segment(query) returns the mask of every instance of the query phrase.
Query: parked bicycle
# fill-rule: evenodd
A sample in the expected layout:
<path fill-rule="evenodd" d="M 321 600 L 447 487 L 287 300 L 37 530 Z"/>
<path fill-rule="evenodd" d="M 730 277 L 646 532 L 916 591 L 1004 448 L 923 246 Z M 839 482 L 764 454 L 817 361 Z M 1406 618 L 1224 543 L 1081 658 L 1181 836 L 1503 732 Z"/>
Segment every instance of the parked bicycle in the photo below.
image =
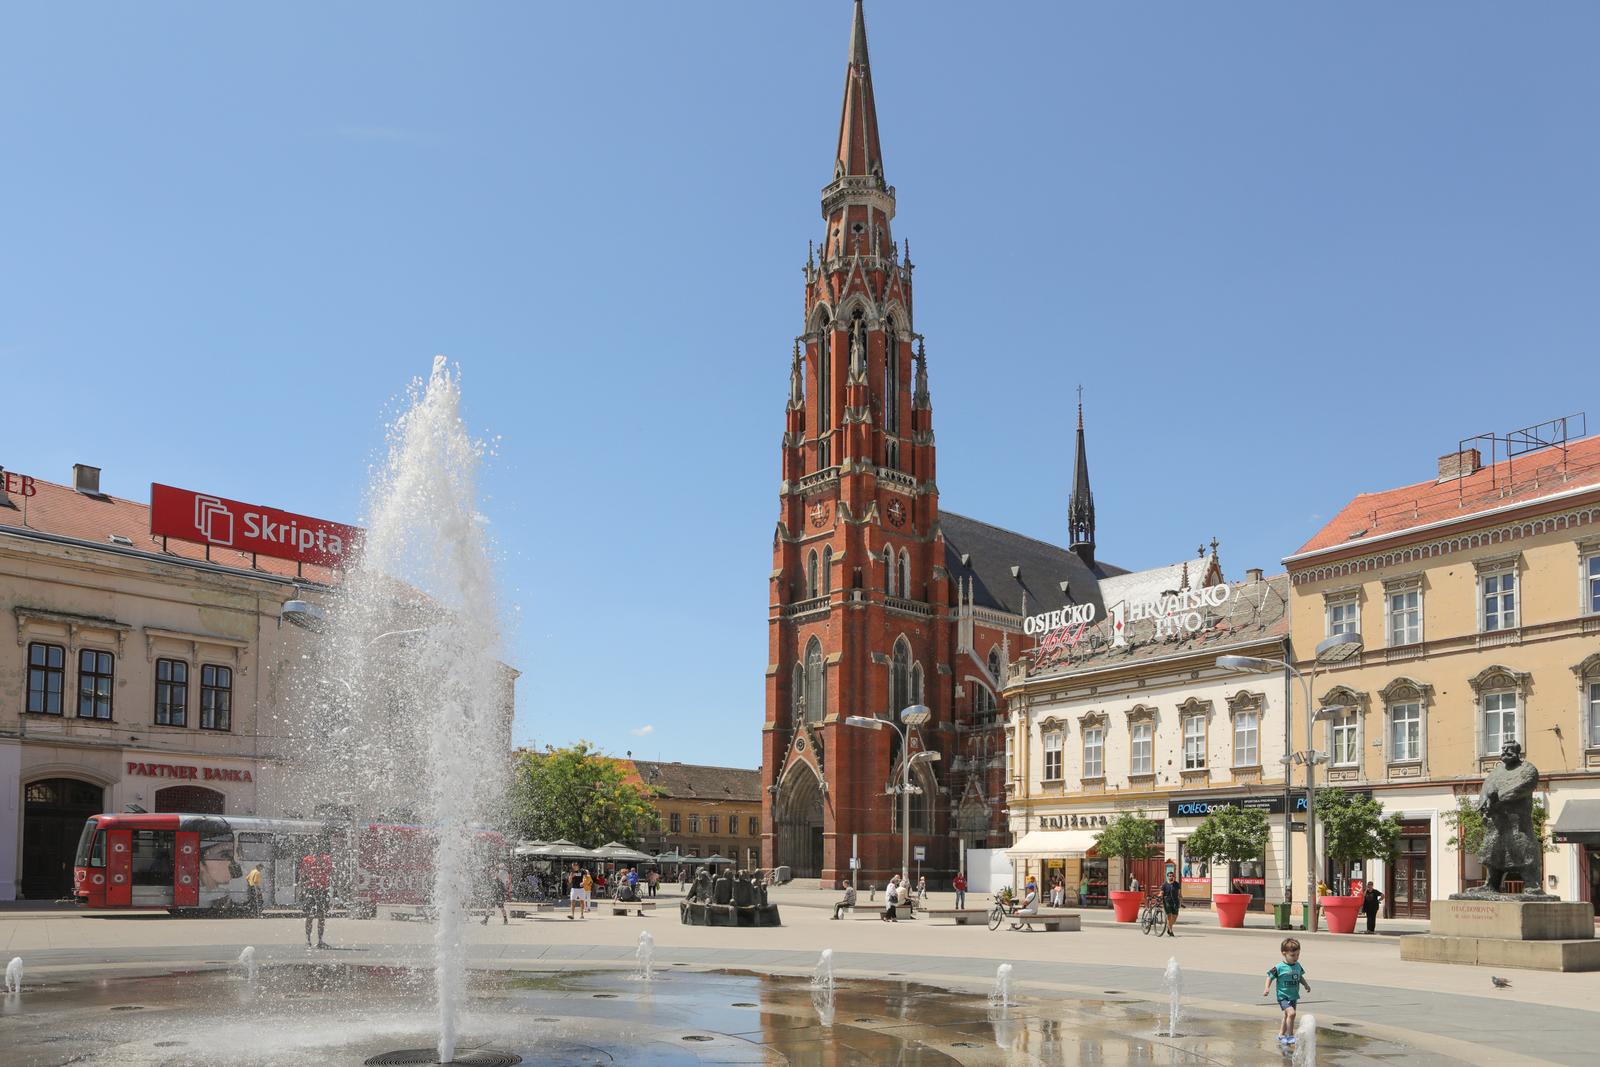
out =
<path fill-rule="evenodd" d="M 993 902 L 988 913 L 988 926 L 991 931 L 995 930 L 1017 910 L 1020 902 L 1014 899 L 1007 899 L 997 895 L 993 898 Z"/>
<path fill-rule="evenodd" d="M 1139 924 L 1143 933 L 1161 932 L 1165 931 L 1165 919 L 1162 899 L 1159 894 L 1150 894 L 1146 899 L 1142 906 L 1139 918 Z"/>

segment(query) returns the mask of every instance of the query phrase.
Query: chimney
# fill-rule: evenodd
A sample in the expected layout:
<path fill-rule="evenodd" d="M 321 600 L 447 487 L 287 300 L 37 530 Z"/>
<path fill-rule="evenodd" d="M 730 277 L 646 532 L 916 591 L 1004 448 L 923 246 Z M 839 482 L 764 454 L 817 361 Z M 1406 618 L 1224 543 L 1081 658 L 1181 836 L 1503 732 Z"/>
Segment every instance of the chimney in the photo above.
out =
<path fill-rule="evenodd" d="M 76 492 L 89 495 L 100 495 L 100 479 L 101 469 L 83 464 L 73 464 L 73 485 Z"/>
<path fill-rule="evenodd" d="M 1250 568 L 1246 570 L 1246 579 L 1248 583 L 1253 584 L 1263 581 L 1263 568 Z"/>
<path fill-rule="evenodd" d="M 1438 460 L 1438 481 L 1444 481 L 1469 476 L 1482 468 L 1481 452 L 1476 448 L 1469 448 L 1441 456 Z"/>

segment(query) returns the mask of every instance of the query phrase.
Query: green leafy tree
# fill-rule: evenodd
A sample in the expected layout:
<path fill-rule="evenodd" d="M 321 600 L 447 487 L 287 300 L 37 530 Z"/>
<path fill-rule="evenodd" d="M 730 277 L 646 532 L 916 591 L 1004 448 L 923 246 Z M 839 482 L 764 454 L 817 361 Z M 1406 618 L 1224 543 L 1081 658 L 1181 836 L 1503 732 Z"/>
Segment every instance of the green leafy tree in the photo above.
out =
<path fill-rule="evenodd" d="M 1481 855 L 1485 830 L 1484 815 L 1477 809 L 1475 798 L 1458 797 L 1456 810 L 1446 813 L 1445 818 L 1451 827 L 1452 835 L 1447 842 L 1448 846 L 1474 856 Z M 1554 852 L 1556 847 L 1552 840 L 1547 827 L 1549 813 L 1548 806 L 1542 798 L 1534 797 L 1532 808 L 1534 831 L 1544 852 Z"/>
<path fill-rule="evenodd" d="M 1397 815 L 1385 816 L 1381 804 L 1373 798 L 1342 790 L 1322 790 L 1317 793 L 1315 803 L 1316 817 L 1322 826 L 1327 854 L 1337 865 L 1352 864 L 1358 861 L 1365 862 L 1378 857 L 1389 858 L 1395 854 L 1400 836 L 1400 821 Z"/>
<path fill-rule="evenodd" d="M 511 826 L 520 837 L 543 840 L 566 839 L 585 847 L 596 847 L 613 840 L 636 845 L 644 833 L 660 825 L 653 803 L 654 791 L 638 783 L 626 781 L 626 762 L 606 756 L 586 740 L 573 745 L 539 750 L 520 750 L 516 755 L 510 792 Z"/>
<path fill-rule="evenodd" d="M 1095 847 L 1102 856 L 1120 858 L 1126 864 L 1133 860 L 1148 858 L 1158 843 L 1160 831 L 1156 822 L 1134 813 L 1123 813 L 1096 836 Z"/>
<path fill-rule="evenodd" d="M 1259 810 L 1225 805 L 1212 807 L 1209 813 L 1185 842 L 1185 852 L 1212 862 L 1235 863 L 1261 859 L 1264 855 L 1270 840 L 1270 830 L 1266 814 Z"/>

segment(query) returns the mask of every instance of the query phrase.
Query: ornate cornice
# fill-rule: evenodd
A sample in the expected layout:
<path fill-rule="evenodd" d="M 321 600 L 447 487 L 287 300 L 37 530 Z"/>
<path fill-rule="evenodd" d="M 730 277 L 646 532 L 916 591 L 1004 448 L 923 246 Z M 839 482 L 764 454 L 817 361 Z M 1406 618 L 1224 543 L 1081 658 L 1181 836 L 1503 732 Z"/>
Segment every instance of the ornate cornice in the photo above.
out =
<path fill-rule="evenodd" d="M 1107 725 L 1108 717 L 1104 711 L 1095 710 L 1084 713 L 1078 717 L 1080 729 L 1084 729 Z"/>
<path fill-rule="evenodd" d="M 1209 700 L 1201 700 L 1192 696 L 1178 705 L 1177 709 L 1181 719 L 1197 715 L 1202 716 L 1209 720 L 1213 711 L 1213 702 Z"/>
<path fill-rule="evenodd" d="M 1391 681 L 1379 691 L 1379 695 L 1386 705 L 1408 700 L 1431 701 L 1434 688 L 1431 684 L 1418 681 L 1410 677 L 1400 676 Z"/>
<path fill-rule="evenodd" d="M 1229 709 L 1230 718 L 1242 712 L 1251 711 L 1259 712 L 1263 709 L 1265 702 L 1265 697 L 1263 693 L 1241 690 L 1236 693 L 1225 698 Z"/>
<path fill-rule="evenodd" d="M 1515 689 L 1522 695 L 1526 696 L 1532 676 L 1530 672 L 1524 672 L 1499 664 L 1494 664 L 1487 667 L 1468 680 L 1475 693 L 1481 695 L 1486 692 L 1501 689 Z"/>
<path fill-rule="evenodd" d="M 1137 704 L 1126 711 L 1125 716 L 1129 723 L 1142 722 L 1148 721 L 1152 722 L 1156 720 L 1158 713 L 1157 708 L 1151 705 Z"/>
<path fill-rule="evenodd" d="M 1335 685 L 1322 695 L 1318 703 L 1320 708 L 1344 706 L 1352 707 L 1363 714 L 1367 711 L 1370 700 L 1368 693 L 1357 691 L 1345 685 Z"/>
<path fill-rule="evenodd" d="M 1572 667 L 1573 672 L 1581 679 L 1594 675 L 1600 675 L 1600 651 L 1587 657 Z"/>

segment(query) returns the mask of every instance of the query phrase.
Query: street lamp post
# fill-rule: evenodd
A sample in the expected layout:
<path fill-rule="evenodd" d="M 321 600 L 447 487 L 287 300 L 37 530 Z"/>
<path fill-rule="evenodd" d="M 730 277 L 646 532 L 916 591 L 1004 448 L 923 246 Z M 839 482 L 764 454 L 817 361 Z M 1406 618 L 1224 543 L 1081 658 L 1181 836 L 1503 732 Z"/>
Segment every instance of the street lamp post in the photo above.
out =
<path fill-rule="evenodd" d="M 1358 633 L 1347 632 L 1327 637 L 1316 646 L 1309 678 L 1285 660 L 1247 656 L 1227 655 L 1216 658 L 1216 665 L 1222 669 L 1261 674 L 1282 670 L 1300 680 L 1303 686 L 1306 710 L 1307 750 L 1304 754 L 1306 773 L 1306 818 L 1308 931 L 1316 933 L 1318 922 L 1316 892 L 1315 784 L 1314 773 L 1316 763 L 1328 757 L 1316 751 L 1313 737 L 1315 714 L 1312 692 L 1318 666 L 1340 663 L 1362 650 L 1362 639 Z M 1289 777 L 1289 761 L 1301 761 L 1300 753 L 1285 753 L 1285 778 Z M 1344 711 L 1343 707 L 1324 709 L 1328 711 Z M 1288 879 L 1287 861 L 1284 870 L 1285 883 Z M 1285 708 L 1286 723 L 1291 709 Z M 1284 853 L 1288 854 L 1287 833 Z"/>
<path fill-rule="evenodd" d="M 891 720 L 874 716 L 847 716 L 845 722 L 850 726 L 875 730 L 881 729 L 886 726 L 895 731 L 902 741 L 902 781 L 897 790 L 901 794 L 902 882 L 909 880 L 910 860 L 910 826 L 911 769 L 913 764 L 937 762 L 941 757 L 937 751 L 925 750 L 913 755 L 910 751 L 910 734 L 918 727 L 928 722 L 931 717 L 931 710 L 923 705 L 913 705 L 901 710 L 900 717 L 906 728 L 902 729 Z"/>

